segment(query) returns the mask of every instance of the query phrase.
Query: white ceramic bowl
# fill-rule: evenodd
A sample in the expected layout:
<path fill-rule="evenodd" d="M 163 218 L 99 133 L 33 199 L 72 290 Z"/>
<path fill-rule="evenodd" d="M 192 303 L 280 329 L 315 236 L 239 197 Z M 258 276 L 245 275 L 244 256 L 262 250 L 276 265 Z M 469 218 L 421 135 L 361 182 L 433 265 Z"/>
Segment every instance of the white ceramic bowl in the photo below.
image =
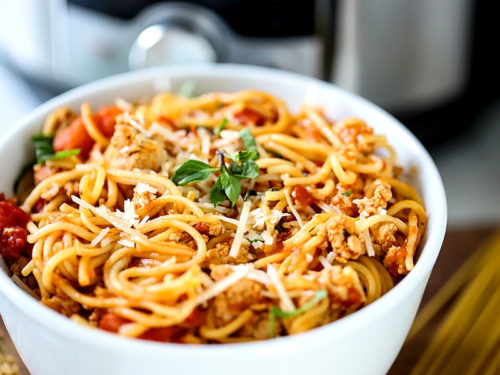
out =
<path fill-rule="evenodd" d="M 16 124 L 0 141 L 0 156 L 1 166 L 0 192 L 12 195 L 12 183 L 24 163 L 33 157 L 29 137 L 39 130 L 46 115 L 55 108 L 65 105 L 77 110 L 81 102 L 88 101 L 95 107 L 107 103 L 112 103 L 117 96 L 127 99 L 149 98 L 158 91 L 171 89 L 175 91 L 187 79 L 195 80 L 197 91 L 232 91 L 246 89 L 264 90 L 284 99 L 292 111 L 296 111 L 302 103 L 307 102 L 326 107 L 326 114 L 332 119 L 342 119 L 349 116 L 359 116 L 380 133 L 385 134 L 398 153 L 399 161 L 424 199 L 429 219 L 427 231 L 422 241 L 423 248 L 414 270 L 387 294 L 370 305 L 343 319 L 303 334 L 254 343 L 201 346 L 156 343 L 122 338 L 112 334 L 83 327 L 41 305 L 14 284 L 4 272 L 0 270 L 0 311 L 9 332 L 20 354 L 32 375 L 90 375 L 107 374 L 134 375 L 168 373 L 195 374 L 288 374 L 383 374 L 388 370 L 400 349 L 414 317 L 443 240 L 447 217 L 446 199 L 440 176 L 428 153 L 412 134 L 395 119 L 379 108 L 365 100 L 329 84 L 294 74 L 262 68 L 231 65 L 210 65 L 163 68 L 124 74 L 99 81 L 70 91 L 47 102 Z"/>

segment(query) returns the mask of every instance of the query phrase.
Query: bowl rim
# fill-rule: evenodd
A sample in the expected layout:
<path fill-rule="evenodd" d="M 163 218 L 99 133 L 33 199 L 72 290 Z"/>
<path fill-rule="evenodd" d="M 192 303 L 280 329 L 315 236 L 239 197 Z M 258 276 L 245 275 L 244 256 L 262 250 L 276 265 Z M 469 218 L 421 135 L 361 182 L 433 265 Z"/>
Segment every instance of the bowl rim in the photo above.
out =
<path fill-rule="evenodd" d="M 97 329 L 92 329 L 76 323 L 43 305 L 23 291 L 0 269 L 0 294 L 18 309 L 41 325 L 64 336 L 71 335 L 74 340 L 93 344 L 99 347 L 111 347 L 117 350 L 150 351 L 161 354 L 166 351 L 183 358 L 189 358 L 193 355 L 235 354 L 251 350 L 255 358 L 288 351 L 300 344 L 316 347 L 322 343 L 321 337 L 325 335 L 344 335 L 369 323 L 378 316 L 389 312 L 404 295 L 412 292 L 430 273 L 441 248 L 447 224 L 447 207 L 444 187 L 437 168 L 427 151 L 414 135 L 395 118 L 379 107 L 358 95 L 344 90 L 330 83 L 295 73 L 268 68 L 246 65 L 217 63 L 211 64 L 160 67 L 124 73 L 95 81 L 70 90 L 49 100 L 35 109 L 13 125 L 0 141 L 0 150 L 17 135 L 23 135 L 32 123 L 53 109 L 74 100 L 83 100 L 105 91 L 114 90 L 141 82 L 148 82 L 157 77 L 169 77 L 197 75 L 208 77 L 213 76 L 254 77 L 259 80 L 268 78 L 299 82 L 308 85 L 318 86 L 335 92 L 354 104 L 379 113 L 389 122 L 403 133 L 407 145 L 415 148 L 419 156 L 420 168 L 426 168 L 433 179 L 427 182 L 433 185 L 433 195 L 438 206 L 433 206 L 434 226 L 427 228 L 427 239 L 414 268 L 407 276 L 386 294 L 369 305 L 344 318 L 300 334 L 259 341 L 241 343 L 210 345 L 191 345 L 155 342 L 126 338 Z"/>

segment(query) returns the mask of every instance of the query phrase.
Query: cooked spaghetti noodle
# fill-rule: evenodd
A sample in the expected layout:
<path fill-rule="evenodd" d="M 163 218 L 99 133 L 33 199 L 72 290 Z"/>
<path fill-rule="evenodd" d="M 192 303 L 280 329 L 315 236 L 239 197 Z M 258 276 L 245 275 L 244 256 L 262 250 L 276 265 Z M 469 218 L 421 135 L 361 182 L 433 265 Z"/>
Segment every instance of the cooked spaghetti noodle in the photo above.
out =
<path fill-rule="evenodd" d="M 344 317 L 379 298 L 414 267 L 415 253 L 426 224 L 426 212 L 415 189 L 400 179 L 402 169 L 396 165 L 396 154 L 383 135 L 378 135 L 358 117 L 330 123 L 320 109 L 304 106 L 297 115 L 290 114 L 282 101 L 267 93 L 253 91 L 230 93 L 209 93 L 191 99 L 168 93 L 155 96 L 147 105 L 122 101 L 93 113 L 89 103 L 82 104 L 80 116 L 63 107 L 48 116 L 43 128 L 44 136 L 54 137 L 53 151 L 34 167 L 35 184 L 21 199 L 21 207 L 29 216 L 27 241 L 32 253 L 25 248 L 7 259 L 13 272 L 34 288 L 44 304 L 84 324 L 115 332 L 124 336 L 183 343 L 229 343 L 263 339 L 306 331 Z"/>

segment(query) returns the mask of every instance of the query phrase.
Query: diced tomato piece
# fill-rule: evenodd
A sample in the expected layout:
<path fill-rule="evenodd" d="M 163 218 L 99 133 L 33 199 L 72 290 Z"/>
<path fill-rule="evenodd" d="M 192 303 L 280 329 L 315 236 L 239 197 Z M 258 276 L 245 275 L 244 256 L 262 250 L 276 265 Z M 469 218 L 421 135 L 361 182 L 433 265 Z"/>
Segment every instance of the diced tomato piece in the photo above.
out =
<path fill-rule="evenodd" d="M 245 125 L 249 123 L 252 123 L 256 125 L 263 125 L 264 123 L 264 119 L 260 114 L 250 109 L 246 108 L 241 111 L 235 114 L 234 116 L 237 121 L 241 124 Z"/>
<path fill-rule="evenodd" d="M 69 150 L 79 148 L 81 151 L 81 155 L 85 158 L 88 154 L 93 146 L 94 142 L 86 130 L 82 117 L 78 117 L 67 127 L 61 130 L 54 139 L 53 146 L 55 151 Z M 116 123 L 115 117 L 123 111 L 115 106 L 103 106 L 93 115 L 93 119 L 97 128 L 98 128 L 105 137 L 112 137 Z"/>
<path fill-rule="evenodd" d="M 103 106 L 95 113 L 93 117 L 96 125 L 105 137 L 111 137 L 114 132 L 114 128 L 116 124 L 116 117 L 123 112 L 119 107 L 115 106 Z"/>
<path fill-rule="evenodd" d="M 54 140 L 53 145 L 54 150 L 58 151 L 75 149 L 80 148 L 82 157 L 86 157 L 90 151 L 94 143 L 93 139 L 89 135 L 86 130 L 82 118 L 78 117 L 67 127 L 61 130 L 57 135 Z"/>
<path fill-rule="evenodd" d="M 4 194 L 0 194 L 0 254 L 6 261 L 11 260 L 17 260 L 20 256 L 27 255 L 30 246 L 27 242 L 27 238 L 28 232 L 26 228 L 27 223 L 30 221 L 30 217 L 19 207 L 15 205 L 11 200 L 5 200 Z"/>
<path fill-rule="evenodd" d="M 314 200 L 311 194 L 301 185 L 295 185 L 293 189 L 293 195 L 298 202 L 303 206 L 309 206 L 313 201 Z"/>
<path fill-rule="evenodd" d="M 171 327 L 161 327 L 151 328 L 138 337 L 145 340 L 164 342 L 181 342 L 181 337 L 184 335 L 185 331 L 178 327 L 175 326 Z"/>
<path fill-rule="evenodd" d="M 207 311 L 200 308 L 197 308 L 193 310 L 193 311 L 186 319 L 186 323 L 191 327 L 198 327 L 204 325 L 206 322 L 207 315 Z"/>
<path fill-rule="evenodd" d="M 114 313 L 109 312 L 104 314 L 101 318 L 99 322 L 99 328 L 105 330 L 109 332 L 117 333 L 118 332 L 120 327 L 125 324 L 130 323 L 130 321 Z"/>

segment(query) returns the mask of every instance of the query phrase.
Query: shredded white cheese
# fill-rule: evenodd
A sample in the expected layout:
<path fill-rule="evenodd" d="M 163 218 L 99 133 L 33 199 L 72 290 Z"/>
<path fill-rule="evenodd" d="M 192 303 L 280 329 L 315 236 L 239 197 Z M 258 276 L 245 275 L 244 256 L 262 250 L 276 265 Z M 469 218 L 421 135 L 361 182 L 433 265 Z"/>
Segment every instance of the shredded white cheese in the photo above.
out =
<path fill-rule="evenodd" d="M 152 133 L 144 128 L 143 125 L 139 123 L 139 122 L 132 118 L 126 113 L 126 114 L 124 117 L 125 121 L 127 121 L 128 125 L 129 125 L 133 127 L 147 137 L 150 138 L 152 137 Z"/>
<path fill-rule="evenodd" d="M 284 311 L 289 312 L 295 310 L 295 306 L 289 295 L 288 295 L 284 286 L 280 279 L 280 278 L 276 270 L 272 264 L 268 264 L 267 269 L 267 273 L 270 279 L 270 281 L 273 285 L 281 300 L 281 304 Z"/>
<path fill-rule="evenodd" d="M 270 279 L 269 277 L 264 271 L 255 269 L 251 269 L 246 278 L 260 283 L 264 285 L 269 285 L 270 283 Z"/>
<path fill-rule="evenodd" d="M 137 227 L 138 226 L 145 224 L 149 221 L 150 218 L 149 215 L 147 215 L 138 223 Z"/>
<path fill-rule="evenodd" d="M 131 228 L 130 224 L 126 221 L 112 213 L 108 208 L 104 206 L 96 207 L 81 199 L 73 195 L 71 197 L 72 201 L 78 204 L 83 208 L 88 209 L 95 215 L 103 218 L 115 227 L 121 231 L 133 236 L 136 236 L 141 238 L 145 236 L 136 230 Z"/>
<path fill-rule="evenodd" d="M 211 145 L 211 141 L 210 136 L 208 132 L 205 128 L 201 128 L 198 130 L 198 134 L 200 138 L 201 142 L 201 153 L 207 156 L 210 152 Z"/>
<path fill-rule="evenodd" d="M 332 264 L 336 256 L 335 252 L 332 251 L 327 254 L 326 259 L 330 264 Z"/>
<path fill-rule="evenodd" d="M 233 267 L 233 273 L 221 280 L 217 282 L 196 297 L 195 304 L 198 305 L 206 302 L 217 295 L 223 292 L 231 286 L 246 276 L 250 271 L 252 267 L 245 265 L 242 265 Z"/>
<path fill-rule="evenodd" d="M 267 216 L 265 212 L 262 208 L 256 208 L 250 212 L 250 217 L 253 219 L 249 222 L 252 223 L 254 228 L 263 229 L 266 220 L 268 220 L 274 225 L 278 223 L 283 217 L 290 216 L 290 214 L 281 212 L 283 211 L 273 209 Z"/>
<path fill-rule="evenodd" d="M 251 206 L 251 202 L 244 202 L 241 212 L 237 230 L 230 250 L 229 255 L 234 258 L 238 256 L 242 242 L 244 233 L 245 233 L 247 221 L 248 219 Z"/>
<path fill-rule="evenodd" d="M 98 245 L 104 238 L 106 235 L 110 230 L 110 229 L 111 228 L 107 227 L 103 229 L 102 229 L 96 237 L 90 243 L 92 247 L 94 247 Z"/>
<path fill-rule="evenodd" d="M 330 261 L 326 258 L 322 256 L 319 256 L 318 258 L 320 262 L 323 266 L 325 268 L 331 268 L 332 266 Z M 332 254 L 331 252 L 330 254 Z"/>
<path fill-rule="evenodd" d="M 272 245 L 274 243 L 274 239 L 272 235 L 266 230 L 262 232 L 262 238 L 264 239 L 264 243 L 267 245 Z"/>
<path fill-rule="evenodd" d="M 141 195 L 147 192 L 154 194 L 156 194 L 158 190 L 155 188 L 145 183 L 139 182 L 135 187 L 134 189 L 137 194 Z"/>
<path fill-rule="evenodd" d="M 310 253 L 306 253 L 306 261 L 309 263 L 311 263 L 313 259 L 313 257 Z"/>
<path fill-rule="evenodd" d="M 320 202 L 316 204 L 321 208 L 323 212 L 333 212 L 333 208 L 326 203 L 324 202 Z"/>
<path fill-rule="evenodd" d="M 124 211 L 122 217 L 125 220 L 132 225 L 137 225 L 139 216 L 138 215 L 135 211 L 134 204 L 130 199 L 128 199 L 124 201 Z"/>
<path fill-rule="evenodd" d="M 236 225 L 240 224 L 239 223 L 239 221 L 235 219 L 230 218 L 220 214 L 216 216 L 222 221 L 223 221 Z"/>
<path fill-rule="evenodd" d="M 369 231 L 368 227 L 363 233 L 364 235 L 365 243 L 368 256 L 372 257 L 375 256 L 375 251 L 373 247 L 373 246 L 369 232 Z"/>
<path fill-rule="evenodd" d="M 116 242 L 121 245 L 126 247 L 133 248 L 135 247 L 135 243 L 129 240 L 123 239 Z"/>
<path fill-rule="evenodd" d="M 298 222 L 300 227 L 302 228 L 304 224 L 303 223 L 302 219 L 297 211 L 293 205 L 290 195 L 287 189 L 284 189 L 283 191 L 288 205 L 293 215 L 294 215 Z"/>

